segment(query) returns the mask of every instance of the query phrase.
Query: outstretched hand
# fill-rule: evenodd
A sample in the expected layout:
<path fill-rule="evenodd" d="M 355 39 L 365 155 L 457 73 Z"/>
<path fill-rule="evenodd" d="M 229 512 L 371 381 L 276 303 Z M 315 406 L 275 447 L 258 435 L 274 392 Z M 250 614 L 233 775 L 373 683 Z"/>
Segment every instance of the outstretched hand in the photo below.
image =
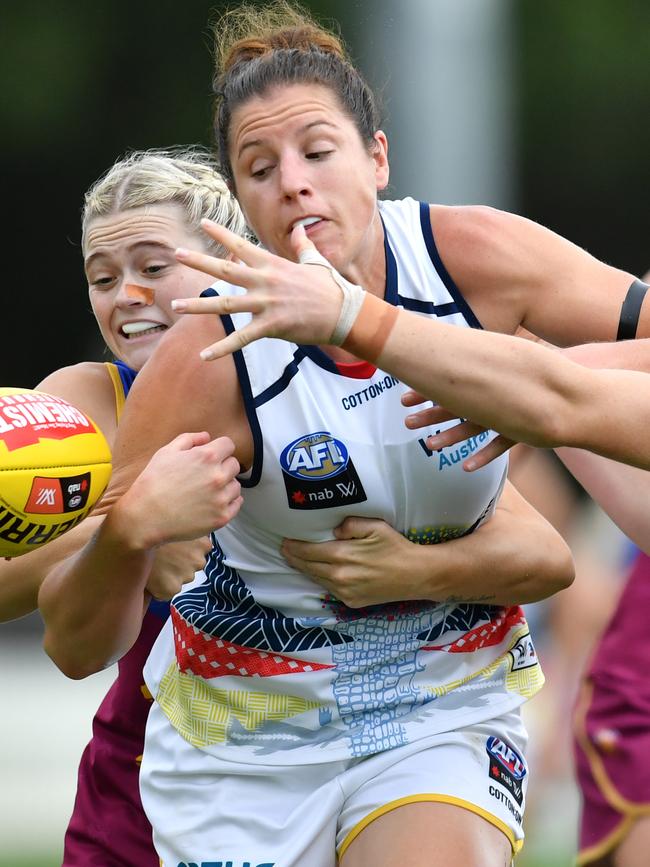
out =
<path fill-rule="evenodd" d="M 426 446 L 433 451 L 447 447 L 477 436 L 487 430 L 484 426 L 476 424 L 465 419 L 460 419 L 459 423 L 425 438 Z M 482 468 L 509 450 L 516 442 L 502 435 L 498 435 L 466 459 L 462 464 L 464 470 L 470 472 Z M 459 418 L 454 414 L 441 407 L 433 405 L 415 412 L 405 417 L 405 426 L 413 430 L 436 425 Z M 408 407 L 417 406 L 429 401 L 426 397 L 410 389 L 402 397 L 402 404 Z"/>
<path fill-rule="evenodd" d="M 305 344 L 327 344 L 334 334 L 342 303 L 342 291 L 327 267 L 314 268 L 315 261 L 305 264 L 317 251 L 301 225 L 292 230 L 291 240 L 297 262 L 292 262 L 269 252 L 212 221 L 202 220 L 202 228 L 209 236 L 229 250 L 234 259 L 222 259 L 194 251 L 177 249 L 176 256 L 183 264 L 246 290 L 244 295 L 175 299 L 172 303 L 173 310 L 183 313 L 230 314 L 247 311 L 253 315 L 249 324 L 203 350 L 200 356 L 206 360 L 221 358 L 263 337 L 274 337 Z"/>

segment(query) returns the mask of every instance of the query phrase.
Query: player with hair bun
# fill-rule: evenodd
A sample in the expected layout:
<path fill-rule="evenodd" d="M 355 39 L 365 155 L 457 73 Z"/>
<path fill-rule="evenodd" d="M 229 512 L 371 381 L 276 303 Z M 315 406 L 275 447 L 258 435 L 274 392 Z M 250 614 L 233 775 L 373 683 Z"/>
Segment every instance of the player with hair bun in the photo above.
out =
<path fill-rule="evenodd" d="M 201 147 L 131 151 L 118 161 L 87 191 L 83 212 L 82 241 L 93 309 L 106 343 L 117 361 L 101 364 L 86 362 L 53 373 L 41 384 L 73 398 L 99 416 L 112 444 L 118 420 L 135 375 L 176 316 L 167 309 L 168 298 L 183 289 L 191 295 L 205 286 L 206 277 L 179 271 L 170 251 L 190 238 L 199 248 L 219 256 L 226 252 L 199 230 L 202 217 L 216 220 L 238 234 L 247 232 L 241 213 L 209 155 Z M 142 666 L 169 612 L 169 603 L 152 599 L 147 607 L 135 645 L 119 660 L 118 676 L 95 716 L 92 737 L 80 761 L 76 801 L 65 839 L 63 867 L 112 865 L 157 867 L 159 860 L 152 845 L 150 825 L 142 810 L 138 789 L 139 762 L 143 747 L 145 723 L 151 699 L 142 681 Z M 436 551 L 411 544 L 382 521 L 350 521 L 353 536 L 363 530 L 363 549 L 352 536 L 347 544 L 356 565 L 372 570 L 376 585 L 389 584 L 405 559 L 411 563 L 412 573 L 428 579 L 446 573 L 460 574 L 471 547 L 508 562 L 513 552 L 497 539 L 509 529 L 534 543 L 548 534 L 548 526 L 515 500 L 513 513 L 499 507 L 495 520 L 449 549 L 456 557 L 430 557 Z M 94 533 L 96 518 L 90 518 L 83 532 L 61 543 L 49 543 L 47 552 L 26 555 L 18 562 L 0 563 L 0 619 L 9 620 L 35 609 L 39 587 L 46 569 L 81 546 L 85 536 Z M 63 618 L 58 622 L 66 637 L 76 636 L 83 651 L 67 673 L 77 677 L 106 664 L 123 650 L 103 640 L 101 648 L 90 642 L 86 619 L 94 631 L 95 623 L 90 617 L 99 600 L 115 592 L 114 581 L 102 592 L 95 583 L 81 596 L 78 584 L 59 593 Z M 164 600 L 178 585 L 179 576 L 191 578 L 195 569 L 203 565 L 206 541 L 187 546 L 162 546 L 146 588 Z M 182 454 L 171 454 L 154 491 L 164 501 L 181 489 L 178 478 L 169 474 L 177 464 L 185 472 Z M 540 569 L 539 584 L 533 592 L 544 594 L 553 590 L 548 572 Z M 238 502 L 225 498 L 223 516 L 231 515 Z M 45 620 L 51 625 L 53 608 L 44 594 Z M 203 464 L 198 471 L 205 480 L 210 467 Z M 70 607 L 70 594 L 77 596 L 77 608 Z M 521 574 L 524 568 L 517 564 L 511 575 Z M 94 661 L 88 656 L 91 647 L 96 651 Z M 183 475 L 182 484 L 186 489 L 189 479 Z M 337 552 L 341 564 L 347 559 Z"/>
<path fill-rule="evenodd" d="M 383 306 L 369 328 L 371 349 L 380 354 L 399 307 L 416 312 L 423 321 L 441 319 L 462 334 L 480 326 L 511 334 L 522 324 L 562 343 L 608 338 L 631 278 L 527 219 L 485 208 L 451 208 L 409 200 L 377 201 L 389 177 L 386 135 L 381 131 L 372 93 L 337 39 L 293 4 L 236 7 L 214 29 L 224 60 L 216 77 L 215 123 L 222 164 L 259 246 L 204 222 L 205 231 L 235 255 L 227 262 L 190 249 L 176 251 L 179 260 L 220 280 L 200 303 L 221 315 L 188 317 L 165 335 L 133 387 L 116 442 L 113 479 L 99 511 L 106 516 L 92 544 L 48 576 L 44 587 L 128 568 L 135 585 L 146 583 L 152 541 L 140 530 L 131 484 L 151 451 L 183 430 L 204 430 L 233 439 L 245 503 L 228 525 L 216 530 L 203 578 L 172 600 L 172 615 L 153 647 L 144 675 L 155 700 L 148 720 L 140 790 L 161 859 L 165 865 L 218 862 L 355 867 L 394 864 L 503 867 L 521 847 L 528 772 L 520 707 L 544 682 L 520 603 L 543 573 L 556 591 L 572 580 L 566 547 L 554 533 L 528 543 L 510 536 L 509 558 L 482 559 L 481 534 L 494 527 L 504 503 L 512 504 L 505 455 L 474 474 L 463 472 L 462 459 L 477 443 L 437 453 L 404 425 L 403 384 L 375 361 L 359 361 L 356 345 L 327 347 L 333 333 L 340 344 L 356 324 L 356 285 Z M 351 607 L 287 564 L 282 552 L 284 537 L 329 543 L 342 521 L 381 518 L 407 539 L 453 559 L 462 541 L 471 560 L 441 583 L 415 581 L 409 561 L 369 607 Z M 285 314 L 299 343 L 286 342 L 282 329 L 259 341 L 272 295 L 303 297 L 316 298 L 323 346 L 302 338 L 314 324 L 297 303 Z M 188 514 L 174 509 L 156 541 L 184 538 L 189 521 L 202 507 L 198 500 Z M 204 365 L 199 350 L 218 341 L 235 352 Z M 118 593 L 112 603 L 127 617 L 134 601 Z M 331 291 L 347 300 L 341 317 L 331 310 Z M 106 625 L 116 620 L 99 600 Z"/>

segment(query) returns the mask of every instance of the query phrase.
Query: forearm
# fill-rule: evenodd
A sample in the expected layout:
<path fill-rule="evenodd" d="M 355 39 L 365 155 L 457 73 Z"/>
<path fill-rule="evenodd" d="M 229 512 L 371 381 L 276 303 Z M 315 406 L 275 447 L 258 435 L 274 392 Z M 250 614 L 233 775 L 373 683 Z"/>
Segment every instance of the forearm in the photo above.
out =
<path fill-rule="evenodd" d="M 650 511 L 647 505 L 650 500 L 650 471 L 612 461 L 583 450 L 562 448 L 555 451 L 567 468 L 605 512 L 630 539 L 650 555 Z"/>
<path fill-rule="evenodd" d="M 587 408 L 582 395 L 593 375 L 583 367 L 541 346 L 512 336 L 441 324 L 401 309 L 375 363 L 380 367 L 450 411 L 503 434 L 511 439 L 542 447 L 560 445 L 579 426 L 578 419 Z M 367 358 L 369 346 L 355 342 L 355 350 Z"/>
<path fill-rule="evenodd" d="M 20 568 L 14 568 L 18 563 L 18 559 L 0 563 L 0 623 L 6 622 L 21 618 L 33 612 L 37 607 L 38 592 L 41 584 L 41 576 L 29 570 L 25 575 Z"/>
<path fill-rule="evenodd" d="M 192 313 L 252 312 L 250 323 L 201 351 L 202 359 L 214 361 L 263 336 L 316 345 L 330 343 L 381 368 L 460 417 L 503 434 L 508 439 L 542 447 L 570 446 L 587 448 L 618 460 L 650 467 L 650 454 L 630 439 L 610 435 L 615 413 L 630 411 L 643 423 L 650 414 L 650 396 L 640 414 L 637 410 L 637 391 L 647 373 L 591 371 L 554 351 L 507 334 L 454 327 L 394 307 L 345 279 L 322 257 L 300 226 L 293 228 L 292 243 L 299 264 L 290 263 L 235 237 L 221 226 L 203 226 L 213 239 L 226 245 L 241 263 L 237 265 L 185 250 L 179 257 L 185 264 L 247 289 L 241 296 L 183 299 L 173 303 L 178 311 Z M 490 321 L 501 323 L 501 332 L 522 325 L 553 338 L 594 336 L 599 339 L 615 336 L 614 324 L 631 275 L 604 265 L 569 243 L 532 223 L 494 212 L 496 223 L 483 217 L 463 217 L 461 224 L 477 230 L 463 235 L 453 208 L 448 219 L 456 224 L 449 235 L 460 238 L 453 270 L 467 268 L 466 281 L 489 292 L 505 285 L 505 292 L 493 306 Z M 520 310 L 504 317 L 497 315 L 509 292 L 520 299 Z M 577 305 L 574 287 L 591 286 L 589 303 L 582 294 Z M 485 244 L 487 268 L 478 254 L 477 240 Z M 642 336 L 648 333 L 647 316 L 637 332 Z M 539 249 L 544 249 L 545 268 L 540 267 Z M 520 295 L 523 284 L 526 288 L 525 304 Z M 612 387 L 616 387 L 615 402 L 610 400 Z M 448 255 L 451 241 L 445 239 L 445 250 Z M 522 271 L 521 259 L 530 266 Z M 496 251 L 494 238 L 502 240 Z"/>
<path fill-rule="evenodd" d="M 413 550 L 411 566 L 424 593 L 424 597 L 441 602 L 479 602 L 498 605 L 525 604 L 543 599 L 569 586 L 575 577 L 570 549 L 553 527 L 509 484 L 493 517 L 470 535 L 435 546 L 415 546 L 420 550 Z"/>
<path fill-rule="evenodd" d="M 101 522 L 93 537 L 84 548 L 56 566 L 46 577 L 41 586 L 38 601 L 45 625 L 44 648 L 55 663 L 69 678 L 80 679 L 107 667 L 130 648 L 138 636 L 148 596 L 145 588 L 154 555 L 151 545 L 134 535 L 135 525 L 117 504 Z"/>
<path fill-rule="evenodd" d="M 41 584 L 45 576 L 55 565 L 68 557 L 83 546 L 91 536 L 96 526 L 95 518 L 89 517 L 59 538 L 38 549 L 10 560 L 0 560 L 0 622 L 4 622 L 25 616 L 35 610 L 38 605 L 38 595 Z"/>
<path fill-rule="evenodd" d="M 650 392 L 647 373 L 626 369 L 591 369 L 540 345 L 507 335 L 464 329 L 433 322 L 406 311 L 399 311 L 378 357 L 373 352 L 373 332 L 370 328 L 352 343 L 358 356 L 375 361 L 381 367 L 448 410 L 498 432 L 513 440 L 540 447 L 570 446 L 589 450 L 615 460 L 650 469 L 650 452 L 644 437 L 638 434 L 650 424 Z M 646 362 L 645 355 L 650 349 L 649 341 L 642 341 L 642 347 L 625 346 L 622 357 L 626 364 Z"/>
<path fill-rule="evenodd" d="M 562 349 L 561 354 L 565 357 L 589 368 L 628 370 L 646 373 L 650 373 L 650 339 L 645 338 L 636 340 L 627 340 L 618 342 L 592 343 L 579 345 Z"/>

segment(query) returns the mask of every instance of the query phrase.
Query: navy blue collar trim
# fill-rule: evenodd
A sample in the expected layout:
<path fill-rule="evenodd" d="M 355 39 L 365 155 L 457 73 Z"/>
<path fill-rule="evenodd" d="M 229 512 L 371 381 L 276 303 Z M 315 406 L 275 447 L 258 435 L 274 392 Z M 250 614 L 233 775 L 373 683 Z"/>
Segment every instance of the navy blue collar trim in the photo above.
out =
<path fill-rule="evenodd" d="M 471 327 L 482 329 L 482 325 L 472 310 L 446 269 L 439 254 L 434 238 L 431 226 L 430 213 L 430 205 L 425 202 L 420 202 L 420 221 L 424 240 L 431 260 L 438 273 L 447 289 L 458 306 L 458 309 Z"/>
<path fill-rule="evenodd" d="M 243 400 L 253 439 L 253 464 L 249 477 L 244 479 L 240 478 L 241 487 L 253 487 L 258 483 L 261 476 L 263 461 L 263 441 L 260 427 L 255 410 L 250 381 L 245 361 L 241 349 L 232 353 L 237 373 Z M 223 314 L 220 318 L 227 336 L 233 333 L 235 329 L 231 316 Z M 201 293 L 201 298 L 220 294 L 214 288 L 210 287 Z M 218 399 L 218 395 L 214 395 L 213 399 Z"/>
<path fill-rule="evenodd" d="M 294 352 L 293 359 L 285 368 L 280 377 L 270 386 L 254 398 L 254 406 L 258 408 L 281 393 L 288 385 L 291 380 L 298 372 L 298 367 L 300 363 L 307 356 L 303 347 L 299 347 Z"/>

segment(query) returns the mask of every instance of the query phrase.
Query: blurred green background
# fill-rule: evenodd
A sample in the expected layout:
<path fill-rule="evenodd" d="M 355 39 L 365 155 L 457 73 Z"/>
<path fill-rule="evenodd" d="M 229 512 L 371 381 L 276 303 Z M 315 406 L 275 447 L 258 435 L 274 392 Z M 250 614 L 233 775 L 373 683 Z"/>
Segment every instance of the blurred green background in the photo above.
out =
<path fill-rule="evenodd" d="M 99 351 L 85 294 L 79 250 L 79 210 L 84 189 L 125 149 L 191 142 L 210 144 L 211 37 L 209 23 L 221 6 L 204 0 L 109 0 L 49 2 L 2 3 L 3 50 L 0 54 L 2 115 L 5 281 L 3 322 L 23 322 L 10 353 L 3 352 L 3 383 L 30 387 L 53 368 Z M 650 88 L 648 65 L 650 6 L 645 0 L 571 0 L 512 0 L 407 0 L 400 7 L 465 7 L 468 23 L 479 7 L 497 7 L 501 21 L 507 13 L 512 64 L 514 157 L 510 171 L 516 190 L 513 209 L 554 229 L 600 257 L 638 273 L 650 265 L 647 248 L 647 131 Z M 399 4 L 387 12 L 381 0 L 322 0 L 305 4 L 318 14 L 339 19 L 355 59 L 369 57 L 373 84 L 383 91 L 392 75 L 363 40 L 367 31 L 384 27 L 400 37 Z M 385 125 L 393 139 L 399 131 L 391 128 L 391 115 L 400 102 L 393 96 Z M 421 97 L 421 114 L 430 112 L 424 86 Z"/>
<path fill-rule="evenodd" d="M 316 0 L 304 4 L 320 17 L 338 19 L 352 53 L 386 101 L 385 129 L 396 146 L 392 193 L 444 201 L 472 201 L 508 207 L 559 232 L 602 259 L 640 275 L 649 268 L 647 135 L 650 100 L 650 4 L 645 0 L 543 0 Z M 211 22 L 224 4 L 199 0 L 105 0 L 3 3 L 0 15 L 3 49 L 0 55 L 4 229 L 1 384 L 30 387 L 56 367 L 103 355 L 86 296 L 79 245 L 79 213 L 84 190 L 126 149 L 196 142 L 211 146 Z M 45 760 L 36 770 L 33 793 L 17 808 L 37 817 L 40 808 L 55 814 L 55 831 L 33 827 L 33 834 L 18 832 L 6 821 L 8 804 L 16 811 L 14 774 L 33 771 L 23 739 L 48 736 L 26 716 L 0 714 L 0 866 L 5 867 L 48 867 L 60 864 L 60 839 L 70 810 L 69 789 L 61 796 L 57 773 Z M 33 617 L 0 629 L 0 695 L 20 708 L 20 691 L 40 690 L 40 678 L 49 677 L 60 694 L 79 697 L 65 706 L 78 720 L 67 784 L 72 786 L 78 753 L 90 731 L 90 719 L 107 681 L 73 685 L 55 672 L 41 670 L 40 621 Z M 552 845 L 550 833 L 529 828 L 530 844 L 518 864 L 522 867 L 568 867 L 573 855 L 575 801 L 559 821 L 561 842 Z M 442 166 L 441 127 L 456 123 L 478 133 L 464 165 Z M 491 128 L 505 144 L 493 160 L 502 176 L 497 186 L 479 174 L 482 138 Z M 403 72 L 386 46 L 412 61 L 437 63 L 430 80 L 414 68 L 410 94 L 394 87 Z M 481 100 L 485 68 L 494 68 L 498 112 Z M 446 37 L 451 19 L 456 39 L 466 30 L 473 41 L 461 44 L 458 57 Z M 35 660 L 7 687 L 17 657 Z M 54 698 L 39 713 L 57 715 L 65 707 Z M 404 173 L 407 164 L 423 182 L 419 193 Z M 9 760 L 17 749 L 26 752 L 19 772 Z M 419 41 L 409 57 L 409 33 L 417 33 Z M 424 160 L 410 156 L 409 146 L 417 144 Z M 489 64 L 480 64 L 489 47 Z"/>

